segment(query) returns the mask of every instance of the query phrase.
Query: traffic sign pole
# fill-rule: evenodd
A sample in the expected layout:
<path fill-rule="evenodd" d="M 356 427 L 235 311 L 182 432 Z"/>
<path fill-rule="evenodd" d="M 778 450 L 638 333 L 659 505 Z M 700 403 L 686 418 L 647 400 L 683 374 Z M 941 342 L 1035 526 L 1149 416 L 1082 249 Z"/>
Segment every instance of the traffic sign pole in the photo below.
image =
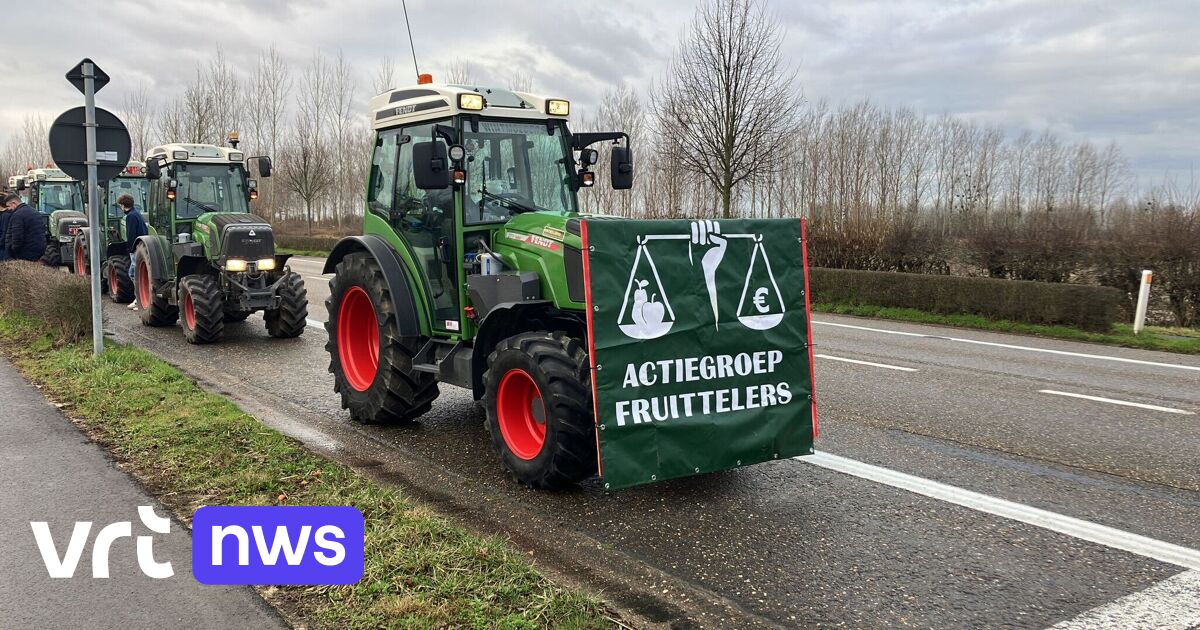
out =
<path fill-rule="evenodd" d="M 103 352 L 103 328 L 101 282 L 101 264 L 100 249 L 101 235 L 98 193 L 95 93 L 95 65 L 89 61 L 85 61 L 82 65 L 84 81 L 85 109 L 86 161 L 88 180 L 88 208 L 89 212 L 88 239 L 91 270 L 91 300 L 94 356 L 100 356 Z"/>

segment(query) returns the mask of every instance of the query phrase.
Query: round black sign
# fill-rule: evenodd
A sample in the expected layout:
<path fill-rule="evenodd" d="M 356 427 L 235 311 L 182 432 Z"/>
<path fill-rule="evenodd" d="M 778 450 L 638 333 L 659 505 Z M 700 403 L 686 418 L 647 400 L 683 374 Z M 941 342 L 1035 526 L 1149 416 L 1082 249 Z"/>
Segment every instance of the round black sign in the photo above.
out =
<path fill-rule="evenodd" d="M 81 181 L 87 181 L 85 119 L 85 108 L 81 106 L 63 112 L 54 122 L 49 133 L 49 142 L 52 156 L 56 165 L 70 176 Z M 131 154 L 131 142 L 129 134 L 123 122 L 110 112 L 96 107 L 96 142 L 97 182 L 107 182 L 125 169 Z"/>

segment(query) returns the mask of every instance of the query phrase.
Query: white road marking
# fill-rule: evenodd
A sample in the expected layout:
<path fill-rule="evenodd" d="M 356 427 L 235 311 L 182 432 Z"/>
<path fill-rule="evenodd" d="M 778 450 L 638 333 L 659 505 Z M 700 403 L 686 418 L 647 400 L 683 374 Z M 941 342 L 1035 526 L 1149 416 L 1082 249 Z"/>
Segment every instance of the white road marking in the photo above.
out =
<path fill-rule="evenodd" d="M 306 318 L 306 323 L 308 327 L 324 330 L 324 322 L 316 320 Z"/>
<path fill-rule="evenodd" d="M 823 325 L 854 329 L 895 335 L 931 338 L 980 345 L 1060 355 L 1112 361 L 1151 366 L 1196 371 L 1200 371 L 1200 366 L 1193 366 L 1156 362 L 1104 355 L 1073 352 L 977 340 L 882 329 L 830 322 L 814 321 L 813 324 Z"/>
<path fill-rule="evenodd" d="M 1098 544 L 1189 569 L 1200 570 L 1200 551 L 1049 511 L 1006 500 L 893 470 L 818 451 L 814 455 L 795 457 L 796 460 L 982 512 L 1032 525 Z"/>
<path fill-rule="evenodd" d="M 1125 630 L 1186 630 L 1200 625 L 1200 571 L 1185 571 L 1162 581 L 1144 590 L 1134 593 L 1087 611 L 1076 617 L 1054 625 L 1050 630 L 1102 630 L 1114 628 Z"/>
<path fill-rule="evenodd" d="M 844 362 L 882 368 L 908 372 L 914 372 L 918 371 L 917 369 L 878 363 L 833 356 L 822 354 L 814 354 L 815 357 Z"/>
<path fill-rule="evenodd" d="M 1189 411 L 1166 407 L 1148 404 L 1125 401 L 1101 397 L 1061 391 L 1044 389 L 1039 391 L 1040 393 L 1077 398 L 1118 405 L 1135 407 L 1164 412 L 1185 415 L 1196 415 Z"/>
<path fill-rule="evenodd" d="M 328 281 L 330 278 L 322 276 L 304 275 L 302 276 L 305 278 L 315 280 L 324 281 Z"/>

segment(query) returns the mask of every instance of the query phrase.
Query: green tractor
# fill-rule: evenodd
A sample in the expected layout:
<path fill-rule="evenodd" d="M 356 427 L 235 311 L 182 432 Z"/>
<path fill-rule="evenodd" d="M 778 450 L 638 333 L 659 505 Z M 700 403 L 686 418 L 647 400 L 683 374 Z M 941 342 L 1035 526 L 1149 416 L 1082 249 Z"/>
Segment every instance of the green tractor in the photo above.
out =
<path fill-rule="evenodd" d="M 54 266 L 66 265 L 74 271 L 74 244 L 77 233 L 86 231 L 88 224 L 81 184 L 59 169 L 49 166 L 43 168 L 30 169 L 23 178 L 17 178 L 15 187 L 45 219 L 47 243 L 42 259 L 47 265 Z"/>
<path fill-rule="evenodd" d="M 270 337 L 291 339 L 302 334 L 307 324 L 307 295 L 301 276 L 287 268 L 288 255 L 276 254 L 272 228 L 265 220 L 250 213 L 249 202 L 257 197 L 257 181 L 248 177 L 245 154 L 237 148 L 236 134 L 230 134 L 232 147 L 181 143 L 167 144 L 151 149 L 146 159 L 147 196 L 146 217 L 149 234 L 137 240 L 134 292 L 144 326 L 169 326 L 180 320 L 186 341 L 198 344 L 215 342 L 222 337 L 225 323 L 242 321 L 256 311 L 262 311 Z M 263 178 L 271 175 L 271 160 L 267 157 L 250 158 Z M 109 258 L 109 270 L 119 270 L 127 261 L 121 254 Z"/>
<path fill-rule="evenodd" d="M 117 201 L 121 196 L 127 194 L 133 196 L 135 208 L 145 211 L 149 182 L 145 176 L 145 166 L 142 162 L 130 161 L 125 170 L 112 179 L 100 185 L 99 192 L 102 225 L 100 234 L 102 257 L 101 282 L 102 292 L 107 292 L 113 302 L 126 305 L 134 299 L 133 282 L 128 273 L 130 264 L 124 213 Z M 74 272 L 84 278 L 90 276 L 90 232 L 82 229 L 76 236 L 74 246 Z"/>
<path fill-rule="evenodd" d="M 407 423 L 429 411 L 442 383 L 464 387 L 485 403 L 492 444 L 507 469 L 530 487 L 551 488 L 572 484 L 597 473 L 596 440 L 591 408 L 577 190 L 594 182 L 586 166 L 596 162 L 595 141 L 625 141 L 612 149 L 613 188 L 626 189 L 632 186 L 632 159 L 624 133 L 572 134 L 568 129 L 569 102 L 505 90 L 423 84 L 378 95 L 370 103 L 377 136 L 366 196 L 364 235 L 340 240 L 326 261 L 325 273 L 331 272 L 327 347 L 341 403 L 358 422 Z M 581 151 L 586 168 L 577 172 L 574 151 Z"/>

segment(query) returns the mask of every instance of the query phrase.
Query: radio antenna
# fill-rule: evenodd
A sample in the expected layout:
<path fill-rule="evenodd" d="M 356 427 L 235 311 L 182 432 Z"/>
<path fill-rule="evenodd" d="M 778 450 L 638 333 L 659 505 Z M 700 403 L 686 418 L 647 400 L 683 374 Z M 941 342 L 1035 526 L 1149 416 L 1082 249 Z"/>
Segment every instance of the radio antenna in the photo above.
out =
<path fill-rule="evenodd" d="M 413 58 L 414 68 L 418 83 L 420 80 L 420 73 L 415 50 L 415 46 L 412 35 L 411 28 L 406 5 L 406 0 L 401 0 L 405 18 L 407 31 Z"/>

